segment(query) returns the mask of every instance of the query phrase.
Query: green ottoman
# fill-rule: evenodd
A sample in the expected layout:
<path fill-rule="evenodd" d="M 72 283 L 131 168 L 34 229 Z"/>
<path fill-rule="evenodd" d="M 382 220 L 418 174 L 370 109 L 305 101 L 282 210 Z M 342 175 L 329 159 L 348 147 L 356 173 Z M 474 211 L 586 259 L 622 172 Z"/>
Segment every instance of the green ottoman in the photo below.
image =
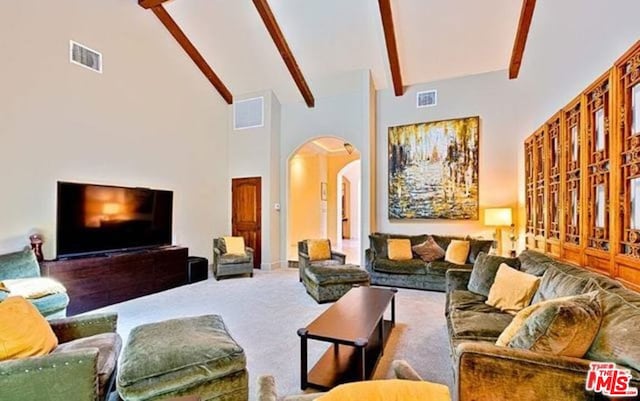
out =
<path fill-rule="evenodd" d="M 244 351 L 231 337 L 221 317 L 216 315 L 201 316 L 177 319 L 138 326 L 131 331 L 122 355 L 117 382 L 118 393 L 123 400 L 128 401 L 157 400 L 186 395 L 196 395 L 203 401 L 246 401 L 248 397 L 248 376 Z"/>
<path fill-rule="evenodd" d="M 348 264 L 344 265 L 322 266 L 306 266 L 304 273 L 303 282 L 308 293 L 319 303 L 336 301 L 345 294 L 355 285 L 368 286 L 370 282 L 369 274 L 356 265 Z"/>

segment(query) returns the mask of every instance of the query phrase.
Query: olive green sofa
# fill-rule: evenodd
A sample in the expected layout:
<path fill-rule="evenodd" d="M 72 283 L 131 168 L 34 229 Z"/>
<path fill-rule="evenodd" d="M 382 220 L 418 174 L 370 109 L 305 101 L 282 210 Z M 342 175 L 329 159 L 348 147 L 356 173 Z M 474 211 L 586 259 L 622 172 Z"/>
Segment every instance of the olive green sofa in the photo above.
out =
<path fill-rule="evenodd" d="M 372 285 L 377 285 L 445 292 L 445 275 L 448 269 L 463 269 L 471 271 L 476 258 L 480 252 L 489 253 L 494 240 L 483 240 L 466 237 L 431 235 L 437 244 L 445 251 L 453 239 L 471 241 L 470 250 L 465 264 L 461 265 L 450 263 L 442 259 L 431 262 L 425 262 L 416 255 L 409 261 L 394 261 L 387 258 L 387 239 L 409 239 L 412 246 L 420 244 L 427 240 L 430 234 L 416 235 L 407 235 L 380 233 L 376 232 L 369 235 L 370 247 L 365 252 L 365 266 L 370 275 Z"/>
<path fill-rule="evenodd" d="M 496 340 L 514 317 L 485 304 L 486 298 L 467 290 L 471 271 L 464 269 L 451 269 L 446 274 L 447 289 L 445 313 L 448 328 L 457 392 L 460 401 L 488 401 L 503 400 L 534 401 L 539 400 L 574 401 L 605 400 L 604 396 L 584 390 L 590 361 L 616 362 L 619 367 L 630 369 L 633 377 L 631 386 L 640 387 L 640 373 L 637 369 L 640 362 L 640 343 L 638 327 L 640 323 L 640 295 L 623 287 L 620 283 L 607 277 L 558 261 L 535 251 L 526 251 L 519 255 L 520 270 L 539 276 L 551 269 L 543 278 L 537 294 L 542 293 L 548 299 L 580 294 L 597 290 L 603 313 L 603 320 L 596 338 L 584 359 L 572 358 L 520 349 L 495 346 Z"/>

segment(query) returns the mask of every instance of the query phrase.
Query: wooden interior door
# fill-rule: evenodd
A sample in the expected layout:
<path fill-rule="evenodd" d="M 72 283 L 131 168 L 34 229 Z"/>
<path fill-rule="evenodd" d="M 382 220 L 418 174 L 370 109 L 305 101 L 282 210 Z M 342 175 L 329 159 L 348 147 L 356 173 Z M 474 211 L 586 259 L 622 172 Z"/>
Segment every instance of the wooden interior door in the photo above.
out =
<path fill-rule="evenodd" d="M 260 268 L 261 264 L 261 177 L 253 177 L 249 178 L 242 178 L 232 179 L 232 236 L 243 236 L 246 246 L 250 247 L 254 249 L 254 268 Z"/>

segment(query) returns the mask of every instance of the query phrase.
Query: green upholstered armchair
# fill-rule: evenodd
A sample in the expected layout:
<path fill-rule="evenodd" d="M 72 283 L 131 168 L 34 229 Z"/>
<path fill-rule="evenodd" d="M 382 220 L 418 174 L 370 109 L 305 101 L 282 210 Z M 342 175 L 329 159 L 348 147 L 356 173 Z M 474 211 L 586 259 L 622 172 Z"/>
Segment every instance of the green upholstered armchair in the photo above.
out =
<path fill-rule="evenodd" d="M 316 261 L 311 261 L 309 257 L 307 242 L 309 240 L 298 241 L 298 255 L 299 277 L 299 281 L 302 282 L 303 281 L 305 269 L 309 266 L 327 266 L 344 265 L 346 260 L 346 255 L 332 250 L 331 253 L 331 259 Z M 329 247 L 331 248 L 330 240 L 326 239 L 329 241 Z"/>
<path fill-rule="evenodd" d="M 49 321 L 51 326 L 59 341 L 58 347 L 51 353 L 45 356 L 4 361 L 0 362 L 0 401 L 101 401 L 106 400 L 112 388 L 116 374 L 116 366 L 122 344 L 120 336 L 116 333 L 117 315 L 112 313 L 81 316 Z"/>
<path fill-rule="evenodd" d="M 310 393 L 286 396 L 283 398 L 279 398 L 276 391 L 276 386 L 274 377 L 269 375 L 265 375 L 258 377 L 258 401 L 277 401 L 281 399 L 284 401 L 313 401 L 325 393 Z M 396 360 L 392 362 L 393 378 L 398 379 L 418 381 L 422 381 L 422 379 L 416 371 L 404 360 Z"/>
<path fill-rule="evenodd" d="M 213 241 L 213 275 L 217 281 L 221 276 L 226 276 L 248 274 L 253 278 L 254 258 L 254 250 L 249 247 L 245 247 L 245 251 L 246 255 L 235 255 L 227 253 L 226 246 L 224 238 L 215 238 Z"/>
<path fill-rule="evenodd" d="M 41 276 L 40 272 L 40 268 L 34 253 L 31 249 L 26 250 L 3 255 L 0 255 L 0 281 L 14 279 L 37 278 Z M 65 292 L 53 294 L 38 298 L 29 300 L 40 312 L 46 319 L 62 318 L 66 316 L 66 311 L 69 301 L 69 296 Z M 0 302 L 11 294 L 4 291 L 0 291 Z"/>

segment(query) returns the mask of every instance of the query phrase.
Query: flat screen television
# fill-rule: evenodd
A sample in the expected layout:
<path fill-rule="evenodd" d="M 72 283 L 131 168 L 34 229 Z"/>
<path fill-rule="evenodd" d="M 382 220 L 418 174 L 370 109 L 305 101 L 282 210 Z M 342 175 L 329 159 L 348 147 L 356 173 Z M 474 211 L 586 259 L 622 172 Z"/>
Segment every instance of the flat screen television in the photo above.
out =
<path fill-rule="evenodd" d="M 59 258 L 156 247 L 172 244 L 172 217 L 173 191 L 63 182 L 58 182 L 57 199 L 57 254 Z"/>

